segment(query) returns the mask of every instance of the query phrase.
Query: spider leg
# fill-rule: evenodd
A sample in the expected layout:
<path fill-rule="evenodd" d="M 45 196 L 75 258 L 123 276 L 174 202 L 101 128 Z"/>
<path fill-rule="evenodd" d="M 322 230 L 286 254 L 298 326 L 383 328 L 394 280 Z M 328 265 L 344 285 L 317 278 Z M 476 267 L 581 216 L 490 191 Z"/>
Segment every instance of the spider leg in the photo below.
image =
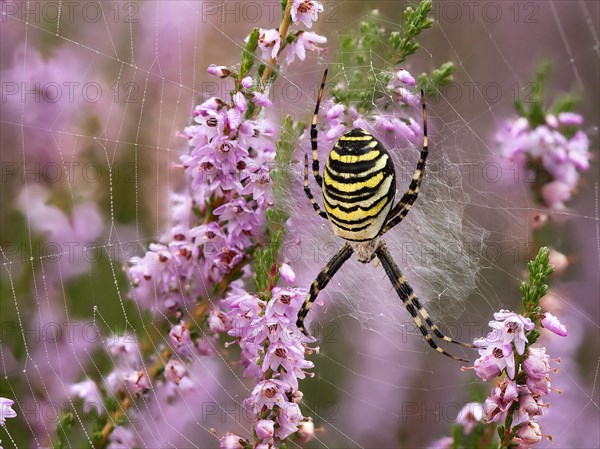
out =
<path fill-rule="evenodd" d="M 426 159 L 428 155 L 427 119 L 426 107 L 424 99 L 424 93 L 421 89 L 421 97 L 423 112 L 423 146 L 417 166 L 408 189 L 401 199 L 390 211 L 386 220 L 386 224 L 382 229 L 380 235 L 385 233 L 401 222 L 411 209 L 412 205 L 416 200 L 418 196 L 424 175 Z"/>
<path fill-rule="evenodd" d="M 320 174 L 318 154 L 317 141 L 318 132 L 317 127 L 317 118 L 321 100 L 323 95 L 325 83 L 327 77 L 328 69 L 326 69 L 323 76 L 319 91 L 310 131 L 312 152 L 312 164 L 313 174 L 316 180 L 319 187 L 322 187 L 323 182 L 322 178 Z"/>
<path fill-rule="evenodd" d="M 388 277 L 392 283 L 394 288 L 408 311 L 412 317 L 427 343 L 437 351 L 455 360 L 468 363 L 468 360 L 450 354 L 438 346 L 433 340 L 426 326 L 423 323 L 421 316 L 434 333 L 438 337 L 446 341 L 472 347 L 470 345 L 459 342 L 443 335 L 431 320 L 429 316 L 418 300 L 418 299 L 389 252 L 383 240 L 377 248 L 376 253 L 381 262 Z"/>
<path fill-rule="evenodd" d="M 312 205 L 315 211 L 322 217 L 326 219 L 328 218 L 326 213 L 322 210 L 314 197 L 311 190 L 309 186 L 308 171 L 308 156 L 309 155 L 305 154 L 304 175 L 304 190 Z"/>
<path fill-rule="evenodd" d="M 336 253 L 319 274 L 311 286 L 307 297 L 299 311 L 296 325 L 304 335 L 309 336 L 308 332 L 304 326 L 304 320 L 317 297 L 320 291 L 325 288 L 331 279 L 339 269 L 348 259 L 352 254 L 354 250 L 347 242 L 338 253 Z"/>

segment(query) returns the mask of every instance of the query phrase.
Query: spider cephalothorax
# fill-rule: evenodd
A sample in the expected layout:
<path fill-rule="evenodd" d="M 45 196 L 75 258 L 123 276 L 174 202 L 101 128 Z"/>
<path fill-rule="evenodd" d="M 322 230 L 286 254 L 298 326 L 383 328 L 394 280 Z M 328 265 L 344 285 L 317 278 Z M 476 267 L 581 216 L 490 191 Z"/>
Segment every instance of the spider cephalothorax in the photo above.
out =
<path fill-rule="evenodd" d="M 408 189 L 397 204 L 393 206 L 396 189 L 395 169 L 387 149 L 365 129 L 355 128 L 341 137 L 330 152 L 322 177 L 319 171 L 317 144 L 317 117 L 327 74 L 327 69 L 323 77 L 311 126 L 312 166 L 315 179 L 322 189 L 325 211 L 321 210 L 310 189 L 308 181 L 308 155 L 305 155 L 304 189 L 316 212 L 329 221 L 335 234 L 347 241 L 340 251 L 328 262 L 311 286 L 308 296 L 298 314 L 297 326 L 307 336 L 304 320 L 317 296 L 343 264 L 355 253 L 359 262 L 368 263 L 377 256 L 394 287 L 428 344 L 439 352 L 456 360 L 467 361 L 446 352 L 434 342 L 430 333 L 445 341 L 469 347 L 474 345 L 459 342 L 444 335 L 432 321 L 393 259 L 381 236 L 403 220 L 417 198 L 423 177 L 428 150 L 426 109 L 423 92 L 421 92 L 423 112 L 423 148 L 414 174 Z"/>

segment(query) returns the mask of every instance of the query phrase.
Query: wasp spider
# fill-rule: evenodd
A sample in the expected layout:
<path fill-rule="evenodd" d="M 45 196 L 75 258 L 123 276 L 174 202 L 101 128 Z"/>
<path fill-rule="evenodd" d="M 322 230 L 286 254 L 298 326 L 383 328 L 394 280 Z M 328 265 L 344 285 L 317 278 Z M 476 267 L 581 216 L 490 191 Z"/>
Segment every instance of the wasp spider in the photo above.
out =
<path fill-rule="evenodd" d="M 398 267 L 381 237 L 401 221 L 408 213 L 417 198 L 423 178 L 428 149 L 426 109 L 423 90 L 421 94 L 423 113 L 423 149 L 408 190 L 396 205 L 392 207 L 395 195 L 396 183 L 394 165 L 386 148 L 370 134 L 363 129 L 355 128 L 341 137 L 330 152 L 323 175 L 320 175 L 317 146 L 317 117 L 327 75 L 326 69 L 320 88 L 311 126 L 312 166 L 314 176 L 318 184 L 322 188 L 325 211 L 321 210 L 310 189 L 308 181 L 308 155 L 305 155 L 304 178 L 304 190 L 317 213 L 330 222 L 335 234 L 347 241 L 326 265 L 312 284 L 308 295 L 298 315 L 297 327 L 308 336 L 304 321 L 319 292 L 324 289 L 331 279 L 354 252 L 359 262 L 367 264 L 376 257 L 380 260 L 388 278 L 428 344 L 437 351 L 453 359 L 466 362 L 467 360 L 449 354 L 435 343 L 430 332 L 442 340 L 469 347 L 474 347 L 445 336 L 433 322 Z"/>

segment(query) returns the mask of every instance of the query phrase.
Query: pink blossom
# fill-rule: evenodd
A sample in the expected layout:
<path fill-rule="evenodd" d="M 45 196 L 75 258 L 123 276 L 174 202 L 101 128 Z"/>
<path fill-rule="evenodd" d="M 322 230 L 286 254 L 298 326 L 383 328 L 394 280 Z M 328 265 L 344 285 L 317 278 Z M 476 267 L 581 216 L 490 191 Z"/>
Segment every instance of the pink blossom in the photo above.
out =
<path fill-rule="evenodd" d="M 528 355 L 523 364 L 523 366 L 529 378 L 537 379 L 546 377 L 550 370 L 549 361 L 549 357 L 546 353 L 544 347 L 532 347 L 529 348 Z"/>
<path fill-rule="evenodd" d="M 289 45 L 286 60 L 286 64 L 289 65 L 294 62 L 294 61 L 297 56 L 299 60 L 304 61 L 306 56 L 306 50 L 313 51 L 320 51 L 324 50 L 316 44 L 324 44 L 328 42 L 326 37 L 312 32 L 304 31 L 298 32 L 296 40 Z"/>
<path fill-rule="evenodd" d="M 184 322 L 180 322 L 172 327 L 169 333 L 170 340 L 176 352 L 183 357 L 191 357 L 195 353 L 194 349 L 194 345 L 191 339 L 191 334 L 189 329 Z"/>
<path fill-rule="evenodd" d="M 100 391 L 94 381 L 90 379 L 87 379 L 83 381 L 69 386 L 69 394 L 79 397 L 84 401 L 84 411 L 88 412 L 94 407 L 99 415 L 103 413 L 103 403 Z"/>
<path fill-rule="evenodd" d="M 110 443 L 107 447 L 107 449 L 129 449 L 141 446 L 138 438 L 135 433 L 131 430 L 125 427 L 121 426 L 116 426 L 113 430 L 110 435 Z"/>
<path fill-rule="evenodd" d="M 166 379 L 176 384 L 179 384 L 181 380 L 187 373 L 187 367 L 180 361 L 174 358 L 172 358 L 166 363 L 164 371 Z"/>
<path fill-rule="evenodd" d="M 7 418 L 13 418 L 17 416 L 17 413 L 11 408 L 15 401 L 6 398 L 0 397 L 0 425 L 4 427 Z"/>
<path fill-rule="evenodd" d="M 303 22 L 306 27 L 311 28 L 312 26 L 312 22 L 318 20 L 318 14 L 323 11 L 323 6 L 320 1 L 304 0 L 293 0 L 291 11 L 292 19 L 294 23 Z"/>
<path fill-rule="evenodd" d="M 584 120 L 579 114 L 569 113 L 562 113 L 557 116 L 547 115 L 545 119 L 546 123 L 535 128 L 531 128 L 526 118 L 521 117 L 503 124 L 499 130 L 496 137 L 503 157 L 510 161 L 517 161 L 524 170 L 532 170 L 532 163 L 541 163 L 542 170 L 549 175 L 550 182 L 542 186 L 542 196 L 546 205 L 554 209 L 562 209 L 576 187 L 580 177 L 580 172 L 589 169 L 589 163 L 591 156 L 589 149 L 590 144 L 587 135 L 582 130 L 577 130 L 572 134 L 563 134 L 564 126 L 580 126 Z"/>
<path fill-rule="evenodd" d="M 220 449 L 243 449 L 241 442 L 246 442 L 243 438 L 237 435 L 228 432 L 222 437 L 221 437 L 219 441 L 220 445 Z"/>
<path fill-rule="evenodd" d="M 404 69 L 400 69 L 395 75 L 397 79 L 406 84 L 410 86 L 415 86 L 416 82 L 414 78 L 408 71 Z"/>
<path fill-rule="evenodd" d="M 291 402 L 287 402 L 282 407 L 277 420 L 279 426 L 276 430 L 276 436 L 281 439 L 285 439 L 290 435 L 298 430 L 298 426 L 303 418 L 303 417 L 298 404 Z"/>
<path fill-rule="evenodd" d="M 214 64 L 210 64 L 207 70 L 207 72 L 210 74 L 217 76 L 221 78 L 225 78 L 229 76 L 230 75 L 230 71 L 224 66 L 218 66 Z"/>
<path fill-rule="evenodd" d="M 259 439 L 263 439 L 272 438 L 274 434 L 274 421 L 264 419 L 257 422 L 255 427 L 256 433 Z"/>
<path fill-rule="evenodd" d="M 471 402 L 466 404 L 459 412 L 457 418 L 457 423 L 461 424 L 464 428 L 465 434 L 469 434 L 477 423 L 482 421 L 484 413 L 482 404 L 475 402 Z"/>
<path fill-rule="evenodd" d="M 485 381 L 489 380 L 500 375 L 501 371 L 500 367 L 496 361 L 496 357 L 492 354 L 488 354 L 481 357 L 476 360 L 474 364 L 474 367 L 476 375 Z"/>
<path fill-rule="evenodd" d="M 501 327 L 502 339 L 505 344 L 512 342 L 515 346 L 516 350 L 518 354 L 523 354 L 526 342 L 525 331 L 530 331 L 535 327 L 533 322 L 528 318 L 522 316 L 507 310 L 502 310 L 499 312 L 494 314 L 494 318 L 501 323 Z"/>
<path fill-rule="evenodd" d="M 564 209 L 564 203 L 570 199 L 572 194 L 572 187 L 561 181 L 554 181 L 547 184 L 542 187 L 542 195 L 545 203 L 549 208 L 559 210 Z"/>
<path fill-rule="evenodd" d="M 260 92 L 252 92 L 251 95 L 250 100 L 254 103 L 260 106 L 270 106 L 273 104 L 272 103 L 268 97 L 268 96 Z"/>
<path fill-rule="evenodd" d="M 150 382 L 145 372 L 140 370 L 141 371 L 135 371 L 131 373 L 124 378 L 126 388 L 133 396 L 140 394 L 146 390 L 150 388 Z"/>
<path fill-rule="evenodd" d="M 558 121 L 561 125 L 572 126 L 578 126 L 582 125 L 583 121 L 583 117 L 579 114 L 571 112 L 563 112 L 558 114 Z"/>
<path fill-rule="evenodd" d="M 271 410 L 276 405 L 280 407 L 287 403 L 285 392 L 288 388 L 287 384 L 281 381 L 274 379 L 268 379 L 257 384 L 253 390 L 251 397 L 245 401 L 255 414 L 258 414 L 264 406 Z"/>
<path fill-rule="evenodd" d="M 236 109 L 240 112 L 244 112 L 246 109 L 246 100 L 244 95 L 242 92 L 238 91 L 233 95 L 233 99 Z"/>
<path fill-rule="evenodd" d="M 541 440 L 542 436 L 539 424 L 533 421 L 529 421 L 521 426 L 517 434 L 521 441 L 528 446 L 530 446 L 537 443 Z"/>
<path fill-rule="evenodd" d="M 293 284 L 295 280 L 295 273 L 291 267 L 291 266 L 286 263 L 284 263 L 280 266 L 279 271 L 279 273 L 282 278 L 289 284 Z"/>
<path fill-rule="evenodd" d="M 306 443 L 310 441 L 314 436 L 315 431 L 315 427 L 312 419 L 308 418 L 308 419 L 299 423 L 298 428 L 297 434 L 298 438 L 301 443 Z"/>
<path fill-rule="evenodd" d="M 518 397 L 517 385 L 513 381 L 505 380 L 493 389 L 491 397 L 487 398 L 484 404 L 484 411 L 486 422 L 503 422 L 507 415 L 508 411 L 512 404 Z"/>
<path fill-rule="evenodd" d="M 278 29 L 264 29 L 260 28 L 259 34 L 258 45 L 262 52 L 261 59 L 268 60 L 271 58 L 276 61 L 278 54 L 281 44 L 281 38 Z"/>
<path fill-rule="evenodd" d="M 492 366 L 495 365 L 500 372 L 505 369 L 506 369 L 508 376 L 513 380 L 515 373 L 515 359 L 512 345 L 508 344 L 498 346 L 488 346 L 487 348 L 479 350 L 479 352 L 482 357 L 475 362 L 476 372 L 479 375 L 485 376 L 484 380 L 487 380 L 492 373 L 497 369 Z M 477 369 L 478 361 L 482 359 L 479 363 L 480 364 L 479 369 Z"/>
<path fill-rule="evenodd" d="M 248 89 L 252 87 L 254 82 L 252 77 L 251 76 L 247 76 L 242 79 L 241 84 L 244 89 Z"/>
<path fill-rule="evenodd" d="M 557 317 L 548 312 L 545 312 L 542 317 L 541 322 L 542 326 L 547 329 L 556 334 L 564 337 L 568 335 L 566 326 L 565 326 L 559 321 Z"/>

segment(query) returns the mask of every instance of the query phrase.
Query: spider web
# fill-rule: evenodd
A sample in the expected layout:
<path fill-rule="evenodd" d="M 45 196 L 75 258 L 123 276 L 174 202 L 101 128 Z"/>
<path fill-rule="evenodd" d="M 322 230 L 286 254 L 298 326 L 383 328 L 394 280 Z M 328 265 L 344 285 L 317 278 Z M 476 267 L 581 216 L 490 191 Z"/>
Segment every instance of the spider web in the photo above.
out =
<path fill-rule="evenodd" d="M 26 219 L 20 232 L 2 231 L 2 340 L 0 362 L 4 376 L 0 396 L 14 398 L 20 418 L 10 421 L 0 435 L 5 447 L 48 444 L 54 421 L 38 415 L 66 407 L 74 411 L 73 434 L 66 437 L 69 447 L 91 440 L 90 427 L 66 389 L 85 375 L 100 378 L 116 360 L 103 361 L 98 353 L 108 352 L 105 339 L 94 343 L 43 337 L 57 323 L 64 329 L 81 329 L 88 322 L 104 334 L 134 332 L 152 342 L 154 352 L 169 345 L 154 322 L 146 325 L 140 309 L 125 298 L 128 287 L 121 276 L 121 263 L 157 239 L 169 222 L 168 192 L 182 188 L 182 173 L 175 165 L 186 144 L 175 136 L 188 122 L 191 108 L 207 95 L 227 96 L 226 85 L 205 75 L 208 63 L 234 64 L 249 26 L 276 27 L 279 2 L 256 3 L 261 16 L 257 22 L 248 2 L 192 2 L 166 2 L 88 2 L 70 15 L 65 4 L 57 16 L 41 2 L 15 3 L 17 12 L 3 7 L 2 28 L 3 111 L 1 121 L 3 174 L 10 184 L 2 195 L 3 211 L 20 208 L 29 218 L 37 211 L 38 183 L 65 197 L 49 199 L 89 219 L 78 204 L 97 201 L 105 223 L 87 248 L 100 254 L 100 260 L 77 259 L 79 278 L 55 259 L 73 254 L 58 237 L 58 250 L 37 251 L 41 233 Z M 493 310 L 516 305 L 518 281 L 535 250 L 527 229 L 536 209 L 523 176 L 497 160 L 492 133 L 507 115 L 515 95 L 524 95 L 538 59 L 552 58 L 556 86 L 585 93 L 584 99 L 598 99 L 598 4 L 579 2 L 491 2 L 474 7 L 457 2 L 433 3 L 438 25 L 424 34 L 421 51 L 406 68 L 416 75 L 451 59 L 456 65 L 456 86 L 427 101 L 430 133 L 430 156 L 421 195 L 405 220 L 384 237 L 404 274 L 444 331 L 463 342 L 484 334 Z M 349 260 L 320 296 L 324 306 L 311 309 L 312 329 L 321 341 L 321 353 L 313 357 L 316 376 L 300 385 L 306 396 L 302 411 L 322 429 L 310 447 L 424 447 L 435 437 L 446 436 L 460 406 L 467 401 L 472 379 L 424 345 L 381 268 Z M 596 175 L 587 173 L 587 183 L 569 209 L 552 217 L 571 222 L 573 251 L 586 263 L 558 294 L 571 332 L 591 346 L 585 363 L 576 362 L 576 348 L 548 343 L 549 351 L 566 359 L 554 381 L 566 394 L 551 400 L 554 410 L 567 409 L 573 419 L 566 423 L 550 412 L 542 421 L 554 432 L 554 447 L 598 447 L 600 437 L 591 420 L 598 416 L 598 306 L 596 301 L 599 246 Z M 200 387 L 197 395 L 171 403 L 153 392 L 132 407 L 134 435 L 147 447 L 218 447 L 210 429 L 251 437 L 251 425 L 241 403 L 252 388 L 220 348 L 215 356 L 198 358 L 191 375 Z M 297 285 L 307 287 L 341 243 L 334 238 L 328 223 L 315 216 L 301 188 L 301 163 L 294 165 L 292 190 L 287 205 L 294 234 L 286 241 L 285 256 L 298 274 Z M 290 66 L 271 90 L 276 115 L 288 114 L 301 121 L 311 119 L 316 89 L 324 64 L 335 58 L 333 50 L 324 59 Z M 315 30 L 327 35 L 332 50 L 343 36 L 353 33 L 366 14 L 391 28 L 398 17 L 398 2 L 339 2 L 327 5 Z M 8 82 L 60 81 L 63 96 L 40 118 L 31 114 L 42 107 L 30 101 L 13 103 Z M 404 192 L 418 159 L 419 148 L 392 148 L 398 179 L 398 197 Z M 344 67 L 328 84 L 339 82 L 354 68 L 374 73 L 381 57 L 373 53 L 361 67 Z M 582 102 L 586 123 L 598 123 L 597 101 Z M 85 83 L 98 83 L 103 93 L 96 102 L 83 96 Z M 69 69 L 65 76 L 44 68 L 44 61 L 54 58 Z M 82 167 L 88 162 L 107 168 L 95 181 Z M 299 138 L 295 158 L 299 162 L 310 145 Z M 332 143 L 319 138 L 322 165 Z M 55 162 L 64 168 L 61 179 L 50 183 Z M 23 172 L 40 162 L 41 178 Z M 78 163 L 73 178 L 66 175 L 65 163 Z M 68 82 L 74 85 L 74 101 L 68 100 Z M 14 163 L 20 175 L 9 177 Z M 32 153 L 32 143 L 46 142 Z M 84 303 L 71 304 L 73 295 Z"/>

